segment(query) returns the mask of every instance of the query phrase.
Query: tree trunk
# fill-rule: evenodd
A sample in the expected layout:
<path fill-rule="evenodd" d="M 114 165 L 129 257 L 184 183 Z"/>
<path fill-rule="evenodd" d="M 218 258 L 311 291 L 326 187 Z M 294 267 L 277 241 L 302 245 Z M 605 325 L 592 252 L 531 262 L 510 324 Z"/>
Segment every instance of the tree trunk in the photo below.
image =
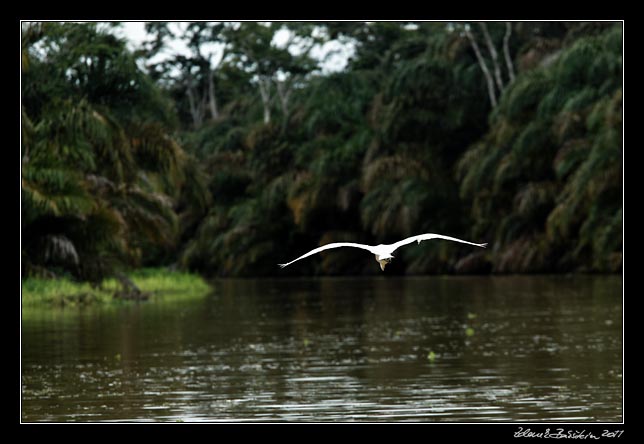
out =
<path fill-rule="evenodd" d="M 277 85 L 277 90 L 285 122 L 288 118 L 289 112 L 289 101 L 292 90 L 291 85 L 287 85 L 287 81 L 279 81 L 275 84 Z"/>
<path fill-rule="evenodd" d="M 212 120 L 218 119 L 218 113 L 216 97 L 215 93 L 214 78 L 213 72 L 210 68 L 208 74 L 209 85 L 209 89 L 208 93 L 209 97 L 209 104 Z"/>
<path fill-rule="evenodd" d="M 497 101 L 494 88 L 494 81 L 490 72 L 482 56 L 481 52 L 477 43 L 470 31 L 467 27 L 466 27 L 464 32 L 469 40 L 477 58 L 480 67 L 485 77 L 488 89 L 489 98 L 493 108 L 497 106 Z"/>
<path fill-rule="evenodd" d="M 202 110 L 201 112 L 200 107 L 196 100 L 193 88 L 189 85 L 186 89 L 186 93 L 188 97 L 191 115 L 192 115 L 194 127 L 198 128 L 202 125 L 203 119 Z"/>
<path fill-rule="evenodd" d="M 480 22 L 479 24 L 483 33 L 486 44 L 490 53 L 494 70 L 495 77 L 499 92 L 503 90 L 504 86 L 503 81 L 501 75 L 501 70 L 498 61 L 498 54 L 490 36 L 487 26 L 485 22 Z"/>
<path fill-rule="evenodd" d="M 265 76 L 260 76 L 258 82 L 264 110 L 264 123 L 266 124 L 270 123 L 271 118 L 270 105 L 270 78 Z"/>
<path fill-rule="evenodd" d="M 130 280 L 124 273 L 118 272 L 114 275 L 121 285 L 122 289 L 121 291 L 117 291 L 113 296 L 115 298 L 137 300 L 146 300 L 149 298 L 149 294 L 141 291 L 132 280 Z"/>
<path fill-rule="evenodd" d="M 514 69 L 509 49 L 509 41 L 511 34 L 512 30 L 512 26 L 510 22 L 506 22 L 506 32 L 504 36 L 503 45 L 504 54 L 511 84 L 514 81 L 515 77 Z"/>

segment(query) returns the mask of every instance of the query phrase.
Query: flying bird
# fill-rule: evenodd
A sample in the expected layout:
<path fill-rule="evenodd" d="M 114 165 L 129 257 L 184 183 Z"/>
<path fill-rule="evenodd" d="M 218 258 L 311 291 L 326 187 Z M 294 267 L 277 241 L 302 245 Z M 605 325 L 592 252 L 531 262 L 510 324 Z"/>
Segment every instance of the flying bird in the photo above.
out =
<path fill-rule="evenodd" d="M 277 264 L 283 268 L 295 262 L 325 250 L 342 247 L 351 247 L 360 248 L 368 251 L 375 255 L 376 261 L 380 264 L 381 270 L 385 270 L 386 265 L 388 265 L 394 257 L 392 254 L 394 251 L 402 246 L 409 244 L 415 241 L 419 244 L 422 240 L 439 239 L 443 239 L 472 245 L 485 248 L 487 243 L 478 244 L 447 236 L 436 234 L 428 233 L 414 236 L 413 236 L 392 244 L 382 244 L 374 246 L 356 243 L 341 242 L 328 244 L 317 248 L 305 254 L 290 262 L 283 264 Z"/>

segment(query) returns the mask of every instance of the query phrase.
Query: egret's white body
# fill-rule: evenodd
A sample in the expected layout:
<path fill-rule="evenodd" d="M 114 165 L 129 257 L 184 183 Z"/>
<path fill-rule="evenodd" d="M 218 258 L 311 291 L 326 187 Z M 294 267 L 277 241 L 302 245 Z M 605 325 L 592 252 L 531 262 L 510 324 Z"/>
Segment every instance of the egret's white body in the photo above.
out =
<path fill-rule="evenodd" d="M 280 267 L 283 268 L 299 260 L 328 249 L 343 247 L 351 247 L 360 248 L 368 251 L 375 255 L 376 261 L 378 261 L 383 272 L 386 265 L 391 262 L 393 256 L 393 252 L 400 247 L 416 241 L 420 244 L 420 241 L 432 239 L 441 239 L 459 242 L 485 248 L 487 245 L 486 243 L 478 244 L 447 236 L 436 234 L 428 233 L 407 238 L 393 244 L 381 244 L 376 246 L 372 246 L 363 244 L 345 242 L 333 243 L 316 248 L 292 261 L 284 264 L 279 264 Z"/>

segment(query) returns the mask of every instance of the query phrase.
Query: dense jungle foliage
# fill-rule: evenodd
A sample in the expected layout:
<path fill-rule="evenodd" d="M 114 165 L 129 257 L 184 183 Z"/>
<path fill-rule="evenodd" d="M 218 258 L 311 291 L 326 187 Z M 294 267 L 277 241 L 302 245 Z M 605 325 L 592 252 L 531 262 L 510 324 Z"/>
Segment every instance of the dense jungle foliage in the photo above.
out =
<path fill-rule="evenodd" d="M 118 23 L 23 23 L 22 27 L 22 259 L 24 275 L 69 276 L 94 283 L 122 268 L 169 265 L 212 276 L 370 274 L 381 273 L 377 263 L 361 249 L 332 250 L 280 271 L 277 265 L 328 242 L 390 243 L 414 234 L 435 232 L 490 245 L 485 251 L 450 242 L 432 241 L 399 250 L 387 273 L 588 272 L 620 272 L 622 264 L 622 23 L 388 23 L 190 23 L 181 29 L 159 21 L 145 25 L 152 38 L 135 52 L 115 33 Z M 313 49 L 331 41 L 354 48 L 345 68 L 336 72 L 325 72 Z M 173 39 L 182 39 L 191 52 L 156 61 Z M 215 44 L 221 49 L 217 58 L 206 50 Z M 290 37 L 277 44 L 277 33 Z"/>

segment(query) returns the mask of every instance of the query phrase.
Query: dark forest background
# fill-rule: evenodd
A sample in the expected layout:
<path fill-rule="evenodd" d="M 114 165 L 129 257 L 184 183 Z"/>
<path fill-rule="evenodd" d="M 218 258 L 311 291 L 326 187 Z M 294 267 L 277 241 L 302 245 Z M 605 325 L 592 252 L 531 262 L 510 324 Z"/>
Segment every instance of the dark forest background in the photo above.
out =
<path fill-rule="evenodd" d="M 381 274 L 373 258 L 356 249 L 332 250 L 282 270 L 276 266 L 323 244 L 333 242 L 387 243 L 430 231 L 490 245 L 484 250 L 438 240 L 401 249 L 387 272 L 404 274 L 445 273 L 621 272 L 622 262 L 622 24 L 613 22 L 518 22 L 456 23 L 442 22 L 190 23 L 180 34 L 166 22 L 147 23 L 150 40 L 133 52 L 116 32 L 119 23 L 22 23 L 22 276 L 67 276 L 94 282 L 125 268 L 169 266 L 215 276 Z M 322 71 L 324 61 L 313 57 L 315 48 L 334 40 L 354 49 L 345 69 L 335 72 Z M 176 39 L 184 40 L 190 51 L 153 62 Z M 276 33 L 289 36 L 279 45 Z M 206 49 L 221 48 L 216 58 Z"/>

